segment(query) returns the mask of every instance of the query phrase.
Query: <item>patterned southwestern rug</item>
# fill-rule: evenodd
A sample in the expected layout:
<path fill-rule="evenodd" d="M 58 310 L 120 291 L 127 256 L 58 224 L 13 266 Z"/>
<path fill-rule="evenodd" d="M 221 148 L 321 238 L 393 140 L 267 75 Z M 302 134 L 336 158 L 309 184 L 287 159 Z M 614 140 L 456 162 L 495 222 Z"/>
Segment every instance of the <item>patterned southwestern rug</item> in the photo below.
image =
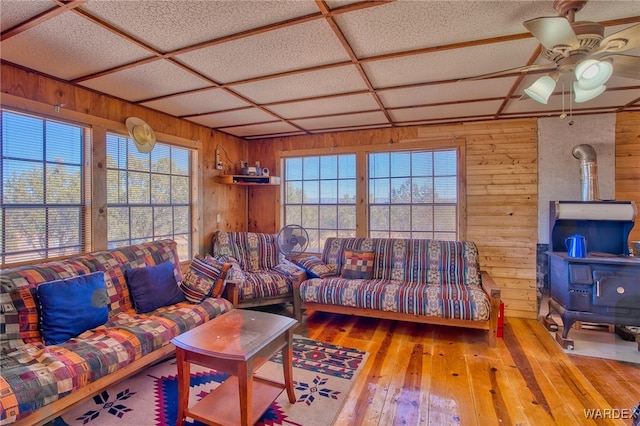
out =
<path fill-rule="evenodd" d="M 366 352 L 333 345 L 295 336 L 293 343 L 293 366 L 294 386 L 297 399 L 295 404 L 290 403 L 285 392 L 270 406 L 257 424 L 268 426 L 320 426 L 333 424 L 368 356 Z M 52 422 L 50 426 L 74 426 L 78 425 L 101 426 L 118 426 L 175 425 L 177 412 L 177 378 L 176 359 L 172 358 L 147 369 L 110 388 Z M 227 374 L 191 364 L 190 405 L 196 403 L 214 389 L 227 378 Z M 278 352 L 256 372 L 258 376 L 283 381 L 281 352 Z M 202 423 L 188 419 L 192 425 L 202 425 Z"/>

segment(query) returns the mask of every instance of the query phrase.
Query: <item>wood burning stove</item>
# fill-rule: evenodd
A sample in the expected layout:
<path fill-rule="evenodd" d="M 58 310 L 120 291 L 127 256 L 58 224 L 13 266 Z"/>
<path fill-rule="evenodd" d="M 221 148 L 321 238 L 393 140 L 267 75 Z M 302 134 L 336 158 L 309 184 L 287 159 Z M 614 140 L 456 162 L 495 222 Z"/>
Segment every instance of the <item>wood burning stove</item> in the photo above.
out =
<path fill-rule="evenodd" d="M 549 312 L 546 321 L 551 323 L 550 316 L 553 310 L 562 318 L 564 329 L 561 336 L 556 332 L 556 338 L 563 347 L 573 349 L 573 341 L 568 338 L 568 333 L 576 321 L 627 326 L 640 326 L 640 257 L 629 256 L 628 237 L 633 226 L 637 212 L 635 203 L 628 201 L 552 201 L 550 205 L 549 272 L 550 289 Z M 587 256 L 581 258 L 569 257 L 564 241 L 576 234 L 584 236 L 587 242 Z"/>

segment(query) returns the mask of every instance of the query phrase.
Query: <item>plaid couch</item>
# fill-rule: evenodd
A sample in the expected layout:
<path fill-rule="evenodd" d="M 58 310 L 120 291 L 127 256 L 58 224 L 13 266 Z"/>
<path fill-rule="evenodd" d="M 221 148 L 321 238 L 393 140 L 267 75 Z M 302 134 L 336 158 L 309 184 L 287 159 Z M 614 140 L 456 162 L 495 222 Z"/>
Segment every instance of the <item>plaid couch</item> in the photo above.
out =
<path fill-rule="evenodd" d="M 64 409 L 66 400 L 71 401 L 88 385 L 92 384 L 94 394 L 110 384 L 109 378 L 113 379 L 114 373 L 135 367 L 143 368 L 157 360 L 158 354 L 170 355 L 172 347 L 169 343 L 172 338 L 231 309 L 231 303 L 221 298 L 207 298 L 198 305 L 184 302 L 160 308 L 146 314 L 137 314 L 133 307 L 125 275 L 126 269 L 158 265 L 168 261 L 173 263 L 175 277 L 179 280 L 182 276 L 174 241 L 163 240 L 93 253 L 70 259 L 2 270 L 0 278 L 1 322 L 0 327 L 0 424 L 8 424 L 17 420 L 28 424 L 55 416 L 48 404 Z M 59 344 L 46 346 L 40 331 L 40 309 L 37 286 L 42 283 L 91 273 L 103 270 L 108 300 L 108 319 L 106 323 Z"/>
<path fill-rule="evenodd" d="M 490 331 L 489 342 L 494 345 L 500 299 L 500 291 L 488 274 L 480 271 L 478 249 L 474 242 L 467 241 L 449 241 L 418 239 L 354 238 L 328 238 L 320 257 L 310 257 L 299 259 L 298 264 L 306 269 L 309 278 L 301 283 L 296 290 L 296 296 L 304 306 L 316 310 L 433 323 L 444 324 L 486 329 Z"/>
<path fill-rule="evenodd" d="M 304 269 L 290 262 L 280 253 L 277 242 L 277 234 L 242 232 L 231 232 L 217 231 L 212 237 L 211 254 L 214 258 L 223 262 L 232 263 L 227 275 L 227 281 L 224 297 L 228 298 L 237 307 L 263 306 L 286 302 L 292 302 L 296 319 L 301 320 L 300 308 L 294 303 L 293 292 L 294 283 L 302 282 L 306 277 Z"/>

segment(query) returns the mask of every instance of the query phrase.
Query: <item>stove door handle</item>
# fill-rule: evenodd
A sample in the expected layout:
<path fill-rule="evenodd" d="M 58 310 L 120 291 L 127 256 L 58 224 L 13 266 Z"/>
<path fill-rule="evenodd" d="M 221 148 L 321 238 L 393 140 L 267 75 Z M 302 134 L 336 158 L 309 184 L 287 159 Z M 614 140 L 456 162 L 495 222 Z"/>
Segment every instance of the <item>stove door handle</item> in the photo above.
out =
<path fill-rule="evenodd" d="M 600 297 L 600 280 L 596 280 L 596 297 Z"/>

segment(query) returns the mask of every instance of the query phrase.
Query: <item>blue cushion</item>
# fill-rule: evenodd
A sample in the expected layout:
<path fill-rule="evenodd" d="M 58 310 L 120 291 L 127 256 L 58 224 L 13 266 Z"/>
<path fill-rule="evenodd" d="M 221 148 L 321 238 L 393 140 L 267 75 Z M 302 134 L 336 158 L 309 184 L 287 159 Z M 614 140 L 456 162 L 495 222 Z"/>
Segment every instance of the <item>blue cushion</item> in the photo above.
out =
<path fill-rule="evenodd" d="M 108 305 L 109 301 L 104 280 L 104 272 L 100 271 L 89 274 L 43 283 L 37 287 L 37 291 L 41 308 L 41 333 L 46 345 L 53 345 L 62 343 L 88 330 L 104 324 L 108 318 Z"/>
<path fill-rule="evenodd" d="M 162 307 L 185 301 L 185 296 L 178 286 L 174 272 L 174 267 L 173 263 L 169 261 L 156 266 L 150 266 L 139 268 L 130 269 L 126 271 L 126 275 L 130 293 L 137 313 L 146 313 Z"/>

